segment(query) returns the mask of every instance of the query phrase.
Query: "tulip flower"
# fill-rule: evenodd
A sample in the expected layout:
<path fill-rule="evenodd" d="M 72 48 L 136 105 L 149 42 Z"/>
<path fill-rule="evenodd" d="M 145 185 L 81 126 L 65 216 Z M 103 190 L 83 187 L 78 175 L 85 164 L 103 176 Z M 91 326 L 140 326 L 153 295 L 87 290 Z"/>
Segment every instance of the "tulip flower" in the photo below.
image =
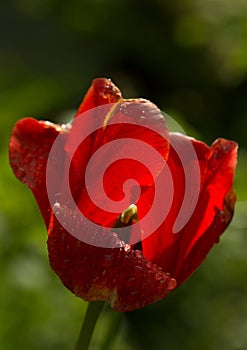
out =
<path fill-rule="evenodd" d="M 33 193 L 42 214 L 48 233 L 47 243 L 51 267 L 71 292 L 87 301 L 107 301 L 115 311 L 129 311 L 140 308 L 163 298 L 188 278 L 201 263 L 232 220 L 236 198 L 232 187 L 237 158 L 237 146 L 235 142 L 219 138 L 210 147 L 202 142 L 178 133 L 169 133 L 163 115 L 155 105 L 144 99 L 123 99 L 119 89 L 108 79 L 99 78 L 94 80 L 76 114 L 73 123 L 61 125 L 29 118 L 18 121 L 14 127 L 11 137 L 9 150 L 11 166 L 17 178 L 29 187 Z M 116 210 L 111 210 L 103 205 L 97 206 L 94 201 L 103 199 L 103 191 L 116 205 Z M 64 192 L 68 181 L 71 195 L 79 211 L 70 207 Z M 107 145 L 115 140 L 124 141 L 112 152 L 107 157 Z M 95 154 L 95 162 L 91 165 L 90 186 L 87 186 L 87 165 Z M 103 168 L 102 162 L 107 158 L 110 164 L 103 177 L 99 179 L 98 174 Z M 150 157 L 143 144 L 155 150 L 157 157 Z M 53 158 L 54 146 L 59 138 L 59 156 Z M 126 195 L 123 185 L 128 178 L 135 179 L 130 184 Z M 136 148 L 130 139 L 134 139 L 143 146 L 136 154 Z M 91 134 L 85 135 L 84 139 L 79 142 L 84 130 L 92 130 Z M 51 202 L 49 190 L 57 197 L 57 201 Z M 71 228 L 81 232 L 82 236 L 74 235 Z M 121 228 L 125 228 L 128 238 L 121 233 Z M 103 156 L 96 156 L 103 146 Z M 125 199 L 125 206 L 120 208 L 119 203 Z M 128 158 L 127 151 L 133 155 L 134 159 Z M 162 195 L 156 201 L 156 195 L 159 191 Z M 152 215 L 145 221 L 146 217 L 151 210 Z M 85 116 L 90 113 L 90 122 Z M 140 162 L 134 157 L 140 156 Z M 98 183 L 103 179 L 103 185 Z"/>

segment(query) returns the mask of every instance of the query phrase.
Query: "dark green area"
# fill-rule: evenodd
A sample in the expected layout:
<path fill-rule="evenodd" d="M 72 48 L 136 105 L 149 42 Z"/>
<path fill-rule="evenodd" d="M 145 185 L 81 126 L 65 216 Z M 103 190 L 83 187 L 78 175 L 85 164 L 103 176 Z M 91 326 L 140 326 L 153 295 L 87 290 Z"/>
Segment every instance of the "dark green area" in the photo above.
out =
<path fill-rule="evenodd" d="M 54 121 L 70 119 L 93 78 L 101 76 L 110 77 L 121 89 L 125 97 L 147 97 L 178 121 L 188 133 L 210 143 L 219 136 L 237 140 L 240 145 L 240 156 L 235 185 L 239 201 L 234 219 L 231 226 L 205 262 L 186 283 L 161 302 L 123 316 L 123 321 L 107 309 L 102 315 L 92 349 L 102 349 L 101 344 L 105 342 L 105 349 L 130 350 L 173 350 L 180 349 L 197 350 L 243 350 L 247 348 L 247 221 L 246 217 L 247 201 L 247 2 L 239 0 L 194 0 L 154 1 L 122 0 L 74 0 L 70 1 L 46 0 L 9 0 L 0 4 L 0 224 L 0 350 L 26 349 L 35 350 L 69 350 L 74 346 L 86 305 L 68 292 L 50 270 L 46 250 L 46 231 L 30 191 L 14 177 L 8 165 L 7 147 L 10 133 L 15 121 L 27 115 Z M 112 326 L 115 336 L 110 348 L 108 331 Z"/>

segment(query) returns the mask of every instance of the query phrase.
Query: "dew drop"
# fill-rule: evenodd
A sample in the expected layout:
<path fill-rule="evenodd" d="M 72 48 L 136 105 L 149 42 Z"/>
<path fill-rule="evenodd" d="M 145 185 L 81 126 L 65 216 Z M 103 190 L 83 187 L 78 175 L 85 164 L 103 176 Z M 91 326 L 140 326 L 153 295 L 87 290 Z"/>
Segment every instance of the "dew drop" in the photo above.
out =
<path fill-rule="evenodd" d="M 141 251 L 139 250 L 135 250 L 135 254 L 138 259 L 142 258 L 142 256 L 143 256 Z"/>
<path fill-rule="evenodd" d="M 128 114 L 127 104 L 122 103 L 120 107 L 120 112 L 124 114 Z"/>
<path fill-rule="evenodd" d="M 44 168 L 44 163 L 43 162 L 39 162 L 35 165 L 37 166 L 35 167 L 37 171 L 45 169 Z"/>
<path fill-rule="evenodd" d="M 125 244 L 124 249 L 125 252 L 129 252 L 131 249 L 132 248 L 128 245 L 126 245 Z"/>
<path fill-rule="evenodd" d="M 153 267 L 153 266 L 152 262 L 148 261 L 147 263 L 146 261 L 146 267 L 149 269 Z"/>
<path fill-rule="evenodd" d="M 25 169 L 24 169 L 20 167 L 20 169 L 19 167 L 16 174 L 18 178 L 24 178 L 26 176 L 26 172 Z"/>
<path fill-rule="evenodd" d="M 159 281 L 159 280 L 163 279 L 163 272 L 159 271 L 155 274 L 155 279 Z"/>
<path fill-rule="evenodd" d="M 167 284 L 167 288 L 170 290 L 173 290 L 177 285 L 177 283 L 175 279 L 174 278 L 170 278 L 170 279 Z"/>
<path fill-rule="evenodd" d="M 33 158 L 33 154 L 32 153 L 29 153 L 25 154 L 25 162 L 27 163 L 31 162 Z"/>
<path fill-rule="evenodd" d="M 61 127 L 63 130 L 67 130 L 71 129 L 71 124 L 67 123 L 69 124 L 62 124 Z"/>

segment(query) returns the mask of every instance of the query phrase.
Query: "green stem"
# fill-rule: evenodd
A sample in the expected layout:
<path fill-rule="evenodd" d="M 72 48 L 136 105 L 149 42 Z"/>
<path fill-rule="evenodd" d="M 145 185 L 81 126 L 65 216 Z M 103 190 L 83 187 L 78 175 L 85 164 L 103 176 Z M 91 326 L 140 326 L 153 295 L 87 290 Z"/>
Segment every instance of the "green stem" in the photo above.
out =
<path fill-rule="evenodd" d="M 111 312 L 111 316 L 110 323 L 108 327 L 108 332 L 107 332 L 103 342 L 102 342 L 101 346 L 101 350 L 108 350 L 111 348 L 114 338 L 119 334 L 121 325 L 123 320 L 122 315 L 123 317 L 122 313 L 118 312 Z"/>
<path fill-rule="evenodd" d="M 102 310 L 105 303 L 105 302 L 101 301 L 98 301 L 94 302 L 90 302 L 87 309 L 80 332 L 75 349 L 76 350 L 87 350 L 89 346 L 92 335 L 98 318 Z"/>

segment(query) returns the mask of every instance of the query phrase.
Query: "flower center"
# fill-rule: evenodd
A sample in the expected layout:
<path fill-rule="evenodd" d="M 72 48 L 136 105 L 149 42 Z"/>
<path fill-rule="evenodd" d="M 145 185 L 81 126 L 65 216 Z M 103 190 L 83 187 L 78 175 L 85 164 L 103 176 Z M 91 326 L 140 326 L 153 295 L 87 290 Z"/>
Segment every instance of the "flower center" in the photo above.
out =
<path fill-rule="evenodd" d="M 138 220 L 138 212 L 137 207 L 135 204 L 131 204 L 128 208 L 123 211 L 117 218 L 113 228 L 118 228 L 130 226 L 132 223 L 136 223 Z"/>
<path fill-rule="evenodd" d="M 135 204 L 131 204 L 127 209 L 122 212 L 122 213 L 118 218 L 119 221 L 123 224 L 127 226 L 138 221 L 138 215 L 137 206 Z"/>
<path fill-rule="evenodd" d="M 123 211 L 117 218 L 115 223 L 113 229 L 118 235 L 119 239 L 120 239 L 128 243 L 130 238 L 131 232 L 131 226 L 132 224 L 137 222 L 138 220 L 138 210 L 136 205 L 135 204 L 131 204 L 128 208 Z M 133 248 L 133 249 L 137 249 L 142 250 L 141 242 L 138 242 Z M 122 228 L 124 227 L 129 227 L 129 229 L 124 231 L 124 236 L 122 233 L 118 228 Z"/>

